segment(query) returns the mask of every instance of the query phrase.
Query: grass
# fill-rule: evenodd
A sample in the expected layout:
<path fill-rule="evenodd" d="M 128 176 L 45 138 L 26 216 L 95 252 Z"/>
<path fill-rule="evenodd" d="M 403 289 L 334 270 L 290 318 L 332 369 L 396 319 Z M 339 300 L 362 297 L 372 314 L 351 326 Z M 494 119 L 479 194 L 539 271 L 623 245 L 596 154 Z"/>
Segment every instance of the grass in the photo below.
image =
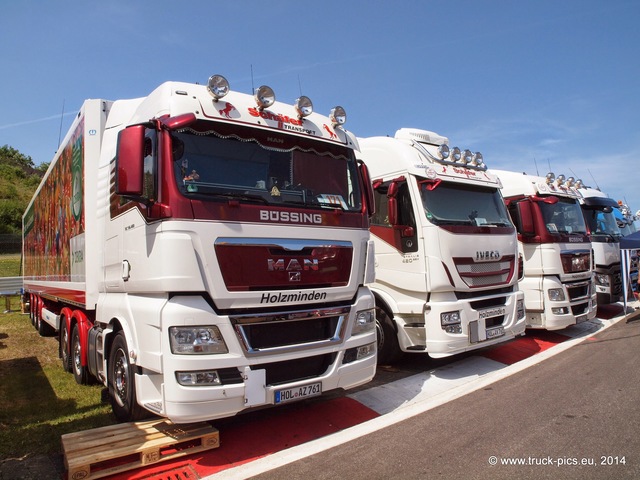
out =
<path fill-rule="evenodd" d="M 72 374 L 64 371 L 58 355 L 58 340 L 54 337 L 41 337 L 31 324 L 28 315 L 13 312 L 0 314 L 0 459 L 29 457 L 38 454 L 53 454 L 61 452 L 61 435 L 117 423 L 109 405 L 101 401 L 102 385 L 77 385 Z M 19 269 L 20 256 L 2 255 L 0 259 L 0 276 L 18 276 L 14 269 Z M 20 298 L 12 298 L 12 308 L 15 300 L 19 312 Z"/>
<path fill-rule="evenodd" d="M 21 266 L 20 262 L 21 258 L 21 254 L 5 254 L 0 256 L 0 277 L 13 277 L 21 275 Z"/>

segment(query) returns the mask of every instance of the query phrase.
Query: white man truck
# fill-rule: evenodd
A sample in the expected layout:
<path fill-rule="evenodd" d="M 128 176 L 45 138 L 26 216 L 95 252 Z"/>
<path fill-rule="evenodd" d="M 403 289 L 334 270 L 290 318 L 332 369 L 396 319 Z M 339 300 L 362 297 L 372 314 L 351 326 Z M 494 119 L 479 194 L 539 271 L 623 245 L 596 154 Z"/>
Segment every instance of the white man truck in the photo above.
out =
<path fill-rule="evenodd" d="M 584 186 L 580 180 L 575 182 L 580 196 L 579 200 L 581 205 L 594 255 L 594 278 L 597 297 L 597 304 L 604 305 L 617 302 L 622 300 L 622 280 L 621 269 L 620 240 L 622 236 L 615 217 L 614 210 L 619 208 L 618 202 L 612 199 L 598 189 Z"/>
<path fill-rule="evenodd" d="M 360 155 L 368 167 L 373 180 L 376 209 L 370 228 L 376 251 L 376 282 L 370 285 L 376 300 L 379 363 L 391 363 L 404 352 L 425 353 L 437 358 L 477 349 L 512 339 L 525 331 L 523 294 L 516 288 L 521 265 L 518 255 L 516 232 L 504 205 L 497 178 L 488 173 L 481 154 L 449 147 L 447 138 L 429 131 L 402 128 L 392 137 L 359 138 Z"/>
<path fill-rule="evenodd" d="M 575 186 L 562 175 L 557 178 L 551 173 L 545 177 L 529 175 L 517 172 L 493 170 L 503 184 L 502 192 L 509 211 L 518 231 L 518 244 L 524 259 L 524 276 L 519 285 L 524 294 L 528 328 L 557 330 L 595 317 L 597 308 L 596 292 L 593 276 L 593 253 L 579 201 L 580 195 Z"/>
<path fill-rule="evenodd" d="M 366 167 L 355 159 L 356 138 L 342 127 L 347 114 L 337 106 L 329 117 L 315 113 L 309 97 L 300 97 L 294 105 L 275 101 L 273 90 L 263 85 L 252 95 L 231 91 L 224 77 L 212 76 L 207 85 L 167 82 L 143 98 L 116 101 L 86 100 L 24 215 L 24 283 L 32 308 L 33 321 L 45 333 L 58 332 L 63 367 L 73 372 L 79 384 L 94 377 L 107 386 L 114 413 L 122 421 L 137 420 L 151 412 L 181 424 L 229 416 L 249 408 L 303 399 L 334 389 L 347 389 L 369 382 L 376 372 L 375 299 L 366 285 L 374 276 L 372 245 L 368 231 L 372 194 Z"/>

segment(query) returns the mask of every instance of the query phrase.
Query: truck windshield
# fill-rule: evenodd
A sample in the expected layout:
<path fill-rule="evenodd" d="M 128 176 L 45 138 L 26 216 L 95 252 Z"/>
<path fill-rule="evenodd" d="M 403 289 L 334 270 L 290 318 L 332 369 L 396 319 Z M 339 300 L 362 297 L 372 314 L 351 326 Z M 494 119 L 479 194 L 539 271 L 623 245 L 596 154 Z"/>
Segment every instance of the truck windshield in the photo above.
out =
<path fill-rule="evenodd" d="M 549 233 L 556 234 L 560 233 L 567 234 L 586 234 L 586 227 L 580 205 L 576 199 L 563 197 L 558 197 L 558 202 L 553 204 L 551 203 L 538 202 L 546 227 Z"/>
<path fill-rule="evenodd" d="M 589 229 L 592 241 L 607 241 L 608 238 L 619 239 L 621 235 L 615 216 L 613 212 L 606 212 L 602 210 L 590 208 L 583 208 L 583 212 L 585 220 Z"/>
<path fill-rule="evenodd" d="M 422 181 L 418 179 L 424 210 L 428 220 L 437 225 L 459 225 L 512 227 L 512 225 L 502 198 L 498 189 L 493 188 L 453 183 L 445 183 L 435 184 L 426 180 Z"/>
<path fill-rule="evenodd" d="M 352 150 L 341 145 L 326 144 L 309 139 L 239 127 L 220 126 L 213 130 L 208 125 L 208 130 L 195 130 L 191 128 L 172 133 L 172 148 L 175 178 L 181 192 L 188 197 L 233 198 L 243 202 L 298 206 L 303 205 L 319 208 L 339 208 L 346 211 L 361 211 L 361 201 L 355 157 Z"/>

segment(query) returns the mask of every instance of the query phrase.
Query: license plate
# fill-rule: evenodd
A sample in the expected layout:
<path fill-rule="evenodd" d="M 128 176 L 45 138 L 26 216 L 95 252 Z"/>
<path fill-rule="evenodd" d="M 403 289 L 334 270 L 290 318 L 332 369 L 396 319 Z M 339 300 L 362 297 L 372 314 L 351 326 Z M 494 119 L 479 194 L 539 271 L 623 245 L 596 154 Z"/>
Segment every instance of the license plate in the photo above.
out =
<path fill-rule="evenodd" d="M 486 336 L 487 340 L 503 336 L 505 334 L 504 327 L 500 326 L 500 327 L 491 328 L 486 330 Z"/>
<path fill-rule="evenodd" d="M 275 391 L 275 404 L 279 404 L 303 399 L 321 395 L 322 391 L 322 387 L 320 382 L 302 386 L 279 390 Z"/>

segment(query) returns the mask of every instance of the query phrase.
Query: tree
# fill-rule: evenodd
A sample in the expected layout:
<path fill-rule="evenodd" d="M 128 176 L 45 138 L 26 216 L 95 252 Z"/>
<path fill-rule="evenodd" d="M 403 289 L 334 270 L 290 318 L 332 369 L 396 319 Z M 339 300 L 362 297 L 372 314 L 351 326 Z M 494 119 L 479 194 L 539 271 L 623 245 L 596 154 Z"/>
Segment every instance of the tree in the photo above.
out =
<path fill-rule="evenodd" d="M 0 163 L 12 166 L 20 167 L 28 174 L 32 173 L 35 167 L 33 161 L 30 156 L 27 156 L 21 153 L 16 149 L 7 145 L 3 145 L 5 146 L 0 147 Z"/>

